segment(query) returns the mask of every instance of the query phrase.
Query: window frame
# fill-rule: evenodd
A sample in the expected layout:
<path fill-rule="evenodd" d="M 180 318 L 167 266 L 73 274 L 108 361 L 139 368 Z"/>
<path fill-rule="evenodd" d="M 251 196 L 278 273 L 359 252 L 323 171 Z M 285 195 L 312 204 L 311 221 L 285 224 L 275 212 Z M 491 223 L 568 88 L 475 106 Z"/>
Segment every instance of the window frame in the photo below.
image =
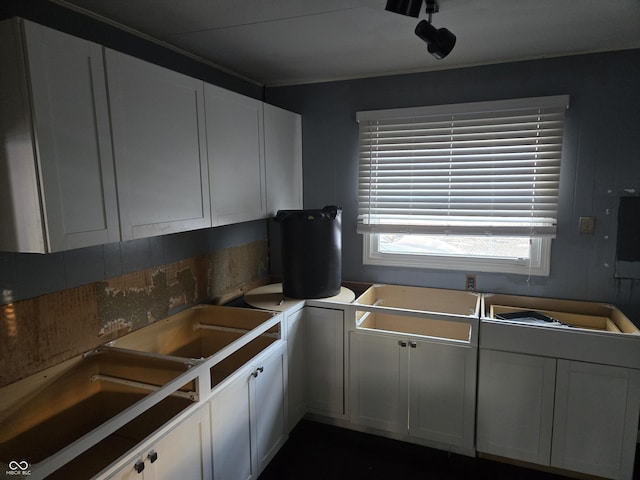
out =
<path fill-rule="evenodd" d="M 507 259 L 495 257 L 463 257 L 443 255 L 433 255 L 386 253 L 379 251 L 379 233 L 364 233 L 363 238 L 363 264 L 392 267 L 402 267 L 473 272 L 502 273 L 535 276 L 548 276 L 550 272 L 551 242 L 553 238 L 547 237 L 531 238 L 530 259 Z"/>
<path fill-rule="evenodd" d="M 356 117 L 359 124 L 358 233 L 363 235 L 363 263 L 369 265 L 492 272 L 546 276 L 550 274 L 551 243 L 556 234 L 558 192 L 565 118 L 557 116 L 562 108 L 569 109 L 569 95 L 552 96 L 357 112 Z M 462 235 L 530 238 L 529 259 L 508 259 L 503 257 L 461 256 L 442 254 L 398 253 L 380 252 L 379 236 L 386 233 L 433 235 Z M 444 188 L 458 189 L 453 194 L 468 188 L 462 181 L 474 181 L 471 172 L 477 171 L 485 156 L 488 171 L 501 161 L 502 154 L 479 153 L 478 143 L 494 141 L 522 153 L 528 151 L 530 156 L 504 157 L 506 163 L 500 167 L 508 176 L 503 177 L 499 170 L 488 182 L 520 182 L 524 171 L 519 168 L 523 161 L 529 162 L 531 193 L 519 198 L 541 198 L 516 211 L 531 217 L 524 224 L 518 216 L 514 222 L 513 203 L 500 204 L 497 200 L 515 198 L 511 184 L 506 191 L 485 186 L 481 183 L 473 183 L 473 195 L 487 195 L 482 201 L 499 207 L 486 215 L 476 206 L 478 222 L 463 223 L 474 218 L 454 217 L 463 211 L 452 202 L 446 208 L 442 208 L 442 198 L 452 198 L 464 203 L 464 197 L 448 197 Z M 443 171 L 443 152 L 450 145 L 449 172 L 461 172 L 463 177 L 453 176 L 454 183 L 440 181 Z M 443 124 L 450 116 L 453 128 L 461 128 L 461 137 L 443 135 Z M 556 169 L 555 187 L 546 187 L 547 164 Z M 545 219 L 547 198 L 555 202 L 554 210 L 548 210 L 552 216 Z M 410 159 L 417 153 L 415 168 L 422 173 L 415 177 Z M 503 117 L 516 123 L 502 123 L 503 128 L 492 133 Z M 469 131 L 486 137 L 474 136 L 468 148 Z M 522 138 L 509 133 L 518 131 L 522 124 Z M 548 197 L 549 188 L 555 188 L 555 197 Z M 511 164 L 518 165 L 516 173 L 509 170 Z M 556 157 L 547 157 L 545 152 L 555 152 Z M 529 120 L 536 110 L 539 119 Z M 549 140 L 541 141 L 538 151 L 538 136 Z M 448 213 L 435 215 L 438 209 Z M 466 167 L 468 161 L 474 162 L 474 166 Z M 465 127 L 455 127 L 459 121 Z"/>

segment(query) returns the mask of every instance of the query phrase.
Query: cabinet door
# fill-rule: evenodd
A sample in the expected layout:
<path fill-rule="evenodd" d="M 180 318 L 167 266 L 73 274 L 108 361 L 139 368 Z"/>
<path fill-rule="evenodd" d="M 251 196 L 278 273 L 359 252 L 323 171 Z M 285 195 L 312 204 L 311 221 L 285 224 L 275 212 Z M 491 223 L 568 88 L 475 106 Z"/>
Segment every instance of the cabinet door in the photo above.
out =
<path fill-rule="evenodd" d="M 212 224 L 215 226 L 248 221 L 266 217 L 266 206 L 262 102 L 209 84 L 205 84 L 206 127 L 211 199 Z"/>
<path fill-rule="evenodd" d="M 558 360 L 556 387 L 556 399 L 551 462 L 553 466 L 604 477 L 632 479 L 636 445 L 638 414 L 640 407 L 640 371 L 626 368 L 600 365 L 572 361 Z"/>
<path fill-rule="evenodd" d="M 285 390 L 286 368 L 286 345 L 282 341 L 278 347 L 271 346 L 268 352 L 255 359 L 252 365 L 238 373 L 232 382 L 210 400 L 212 435 L 213 465 L 214 478 L 218 480 L 238 480 L 255 479 L 287 439 Z"/>
<path fill-rule="evenodd" d="M 211 225 L 204 117 L 203 82 L 120 53 L 106 49 L 107 74 L 111 112 L 122 238 L 126 240 L 208 227 Z"/>
<path fill-rule="evenodd" d="M 303 209 L 302 144 L 302 124 L 301 115 L 264 103 L 265 160 L 266 173 L 267 211 L 268 216 L 275 216 L 278 210 L 289 209 Z"/>
<path fill-rule="evenodd" d="M 420 438 L 466 448 L 473 449 L 475 433 L 476 379 L 477 350 L 464 346 L 434 342 L 410 340 L 408 349 L 409 357 L 409 435 Z"/>
<path fill-rule="evenodd" d="M 109 480 L 151 480 L 153 477 L 146 468 L 146 463 L 144 470 L 139 472 L 134 469 L 134 465 L 139 462 L 140 463 L 144 463 L 142 459 L 131 460 L 127 465 L 117 472 L 112 476 L 108 477 Z"/>
<path fill-rule="evenodd" d="M 287 330 L 288 374 L 288 415 L 289 431 L 295 426 L 304 415 L 306 411 L 306 375 L 307 375 L 304 309 L 301 309 L 293 313 L 287 315 Z"/>
<path fill-rule="evenodd" d="M 0 52 L 2 75 L 0 81 L 0 95 L 3 107 L 0 117 L 0 130 L 5 136 L 5 151 L 0 152 L 0 169 L 3 173 L 0 183 L 0 199 L 3 205 L 1 247 L 7 250 L 44 253 L 101 244 L 120 240 L 112 150 L 102 49 L 99 45 L 26 21 L 14 20 L 1 23 L 2 46 Z M 24 45 L 20 40 L 24 33 Z"/>
<path fill-rule="evenodd" d="M 548 465 L 550 461 L 554 398 L 556 360 L 548 358 L 480 349 L 479 358 L 477 424 L 477 451 L 539 464 Z"/>
<path fill-rule="evenodd" d="M 155 474 L 152 478 L 158 480 L 174 480 L 179 478 L 190 479 L 199 479 L 206 480 L 212 477 L 211 459 L 209 410 L 205 406 L 185 420 L 157 442 L 146 454 L 147 469 Z"/>
<path fill-rule="evenodd" d="M 305 307 L 306 339 L 307 371 L 306 383 L 307 391 L 307 406 L 312 412 L 324 415 L 335 416 L 341 416 L 345 414 L 344 405 L 344 312 L 340 310 L 329 309 L 314 307 Z"/>
<path fill-rule="evenodd" d="M 391 336 L 386 336 L 355 332 L 350 333 L 350 374 L 351 396 L 351 421 L 355 424 L 403 434 L 407 434 L 407 340 Z"/>
<path fill-rule="evenodd" d="M 258 469 L 258 475 L 275 455 L 286 440 L 287 436 L 285 408 L 286 372 L 284 346 L 261 361 L 255 365 L 257 375 L 254 379 L 255 389 L 253 397 L 255 405 L 255 421 Z"/>
<path fill-rule="evenodd" d="M 172 480 L 177 478 L 194 479 L 211 479 L 211 456 L 209 411 L 206 406 L 199 409 L 171 430 L 151 446 L 144 448 L 134 457 L 127 460 L 123 465 L 121 469 L 108 478 L 112 480 Z M 141 464 L 142 469 L 138 472 L 134 467 Z"/>
<path fill-rule="evenodd" d="M 217 480 L 246 480 L 257 478 L 256 467 L 257 461 L 251 456 L 255 454 L 252 450 L 252 407 L 250 399 L 250 380 L 252 373 L 252 369 L 244 369 L 235 381 L 231 383 L 223 390 L 215 395 L 210 402 L 213 462 L 213 477 Z"/>

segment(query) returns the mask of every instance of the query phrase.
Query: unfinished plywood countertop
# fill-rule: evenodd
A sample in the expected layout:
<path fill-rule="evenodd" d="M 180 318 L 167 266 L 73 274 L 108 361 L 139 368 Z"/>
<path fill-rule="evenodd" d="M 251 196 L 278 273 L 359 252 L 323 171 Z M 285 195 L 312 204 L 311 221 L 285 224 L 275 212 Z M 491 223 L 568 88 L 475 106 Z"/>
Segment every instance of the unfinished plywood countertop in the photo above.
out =
<path fill-rule="evenodd" d="M 282 283 L 274 283 L 259 287 L 250 291 L 245 294 L 244 299 L 248 304 L 256 308 L 274 311 L 285 311 L 302 307 L 305 303 L 305 299 L 297 299 L 284 296 L 283 291 Z M 315 300 L 328 302 L 351 303 L 355 298 L 355 293 L 349 288 L 342 286 L 340 292 L 335 296 Z"/>
<path fill-rule="evenodd" d="M 483 294 L 482 301 L 481 348 L 506 351 L 634 368 L 640 369 L 640 331 L 623 312 L 614 306 L 602 303 L 500 294 Z M 522 323 L 514 319 L 501 319 L 500 316 L 516 312 L 537 312 L 559 321 L 563 324 L 560 328 L 552 325 L 546 326 L 543 322 L 533 325 Z"/>

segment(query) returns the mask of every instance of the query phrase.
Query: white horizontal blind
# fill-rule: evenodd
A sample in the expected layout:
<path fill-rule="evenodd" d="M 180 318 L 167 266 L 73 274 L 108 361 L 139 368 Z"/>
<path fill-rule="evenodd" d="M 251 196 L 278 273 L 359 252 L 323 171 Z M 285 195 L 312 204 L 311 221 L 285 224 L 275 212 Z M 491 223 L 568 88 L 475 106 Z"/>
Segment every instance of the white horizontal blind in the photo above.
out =
<path fill-rule="evenodd" d="M 418 233 L 470 235 L 555 236 L 564 117 L 569 99 L 567 95 L 491 102 L 368 112 L 358 112 L 357 118 L 360 124 L 358 232 L 363 233 Z"/>

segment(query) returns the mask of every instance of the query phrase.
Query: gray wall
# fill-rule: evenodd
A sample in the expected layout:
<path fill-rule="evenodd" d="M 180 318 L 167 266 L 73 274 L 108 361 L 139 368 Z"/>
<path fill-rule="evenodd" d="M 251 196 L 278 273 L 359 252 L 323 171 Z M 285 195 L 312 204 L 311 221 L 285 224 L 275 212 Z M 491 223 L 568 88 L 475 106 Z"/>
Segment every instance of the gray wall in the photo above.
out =
<path fill-rule="evenodd" d="M 480 291 L 600 301 L 616 304 L 640 326 L 640 282 L 636 280 L 615 280 L 614 275 L 617 206 L 620 196 L 626 194 L 625 189 L 640 190 L 640 50 L 577 56 L 417 74 L 275 88 L 267 88 L 265 101 L 303 114 L 304 208 L 318 208 L 328 204 L 337 204 L 343 207 L 343 280 L 377 282 L 463 289 L 466 272 L 370 266 L 362 265 L 362 238 L 356 232 L 357 190 L 357 150 L 358 128 L 355 118 L 355 111 L 550 95 L 569 94 L 571 105 L 567 115 L 562 165 L 558 233 L 552 248 L 551 273 L 549 277 L 477 273 L 477 286 Z M 594 236 L 580 236 L 577 229 L 579 216 L 596 216 L 596 227 Z"/>
<path fill-rule="evenodd" d="M 209 254 L 244 244 L 267 239 L 267 224 L 265 219 L 241 224 L 213 228 L 84 248 L 42 255 L 5 252 L 0 252 L 0 305 L 80 286 L 135 272 L 176 262 L 196 256 Z"/>

